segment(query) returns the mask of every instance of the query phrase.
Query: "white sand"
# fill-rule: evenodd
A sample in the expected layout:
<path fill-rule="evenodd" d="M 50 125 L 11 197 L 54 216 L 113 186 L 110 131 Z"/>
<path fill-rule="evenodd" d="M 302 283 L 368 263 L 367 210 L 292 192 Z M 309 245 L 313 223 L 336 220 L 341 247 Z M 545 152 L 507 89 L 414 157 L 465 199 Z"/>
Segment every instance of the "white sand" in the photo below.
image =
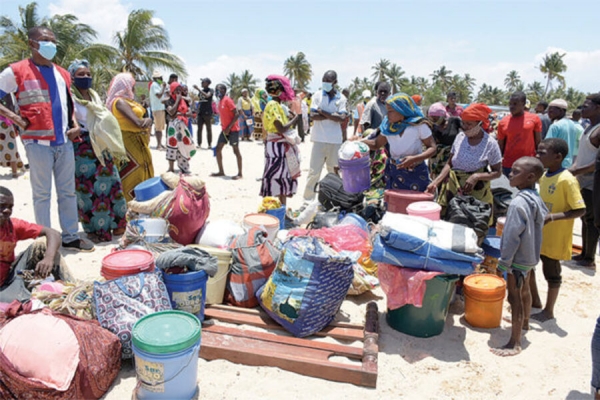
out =
<path fill-rule="evenodd" d="M 414 338 L 391 329 L 385 321 L 385 299 L 381 290 L 346 300 L 337 319 L 363 324 L 367 301 L 376 300 L 380 309 L 379 374 L 377 389 L 370 389 L 308 377 L 269 367 L 250 367 L 219 360 L 210 362 L 199 359 L 199 399 L 266 399 L 274 398 L 297 399 L 384 399 L 401 397 L 410 399 L 461 398 L 477 399 L 488 398 L 572 399 L 589 398 L 589 385 L 591 372 L 590 339 L 600 310 L 597 304 L 599 278 L 592 271 L 564 267 L 563 274 L 564 281 L 556 309 L 557 320 L 540 325 L 534 322 L 524 341 L 524 352 L 516 357 L 500 358 L 490 353 L 489 348 L 504 345 L 510 334 L 510 323 L 503 322 L 499 329 L 486 330 L 470 328 L 462 315 L 449 314 L 443 334 L 427 339 Z M 234 181 L 229 178 L 212 178 L 207 175 L 217 170 L 212 151 L 200 150 L 191 162 L 191 169 L 205 178 L 211 199 L 210 220 L 229 219 L 239 222 L 245 214 L 255 212 L 260 200 L 258 196 L 263 166 L 263 146 L 256 143 L 242 142 L 240 146 L 244 162 L 244 180 Z M 71 270 L 79 280 L 98 277 L 102 258 L 114 247 L 114 242 L 98 245 L 94 253 L 77 253 L 62 251 Z M 0 176 L 0 184 L 9 187 L 15 195 L 14 217 L 34 221 L 34 217 L 28 173 L 17 180 L 11 179 L 9 169 L 2 169 Z M 126 362 L 113 386 L 105 398 L 113 400 L 129 399 L 136 382 L 135 373 L 130 363 Z M 303 173 L 299 183 L 299 193 L 287 205 L 299 208 L 306 179 L 311 143 L 301 145 Z M 233 152 L 228 146 L 224 151 L 225 173 L 231 177 L 237 172 Z M 166 153 L 153 150 L 156 175 L 167 170 Z M 544 297 L 547 289 L 540 270 L 538 284 Z M 56 208 L 53 204 L 53 226 L 59 228 Z M 30 242 L 22 242 L 16 250 L 22 251 Z"/>

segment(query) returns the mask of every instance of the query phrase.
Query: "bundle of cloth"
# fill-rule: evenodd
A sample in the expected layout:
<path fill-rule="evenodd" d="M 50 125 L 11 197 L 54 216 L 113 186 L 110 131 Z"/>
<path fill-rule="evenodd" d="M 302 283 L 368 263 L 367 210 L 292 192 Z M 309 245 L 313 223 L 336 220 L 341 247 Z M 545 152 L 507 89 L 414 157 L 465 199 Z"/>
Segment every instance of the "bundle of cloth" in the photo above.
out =
<path fill-rule="evenodd" d="M 387 212 L 379 224 L 379 232 L 373 237 L 373 250 L 371 256 L 372 260 L 402 267 L 440 272 L 448 274 L 468 275 L 474 272 L 476 266 L 483 260 L 479 254 L 481 250 L 477 245 L 477 236 L 472 229 L 443 221 L 432 221 L 425 218 Z"/>

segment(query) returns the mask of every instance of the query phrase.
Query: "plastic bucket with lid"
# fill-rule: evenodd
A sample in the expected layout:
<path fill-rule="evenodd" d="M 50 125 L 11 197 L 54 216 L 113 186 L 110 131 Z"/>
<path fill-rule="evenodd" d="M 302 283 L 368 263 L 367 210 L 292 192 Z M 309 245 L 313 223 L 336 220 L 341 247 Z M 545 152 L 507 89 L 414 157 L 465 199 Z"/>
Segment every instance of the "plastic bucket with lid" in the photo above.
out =
<path fill-rule="evenodd" d="M 506 290 L 506 282 L 501 278 L 492 274 L 475 274 L 469 276 L 464 279 L 463 288 L 465 299 L 465 319 L 471 326 L 481 328 L 495 328 L 499 326 L 501 321 L 503 302 Z"/>
<path fill-rule="evenodd" d="M 287 207 L 283 206 L 282 207 L 275 209 L 270 210 L 266 210 L 266 214 L 268 214 L 277 217 L 280 223 L 279 228 L 280 229 L 285 229 L 285 222 L 286 208 Z"/>
<path fill-rule="evenodd" d="M 271 241 L 275 240 L 277 233 L 279 229 L 280 223 L 279 219 L 271 215 L 263 213 L 247 214 L 243 220 L 243 224 L 244 228 L 249 229 L 253 227 L 257 227 L 266 231 L 268 235 L 268 239 Z"/>
<path fill-rule="evenodd" d="M 496 235 L 500 237 L 502 236 L 502 234 L 506 220 L 506 217 L 501 217 L 497 219 L 496 226 Z"/>
<path fill-rule="evenodd" d="M 155 266 L 153 254 L 147 250 L 127 249 L 126 250 L 116 251 L 105 256 L 102 261 L 101 274 L 106 280 L 112 280 L 124 276 L 137 274 L 143 272 L 150 272 L 154 271 Z"/>
<path fill-rule="evenodd" d="M 206 285 L 208 278 L 206 271 L 195 271 L 179 274 L 168 274 L 163 271 L 163 279 L 169 295 L 173 309 L 184 311 L 195 315 L 200 321 L 204 321 L 204 311 L 206 295 Z"/>
<path fill-rule="evenodd" d="M 387 211 L 394 213 L 399 213 L 406 214 L 408 206 L 413 203 L 423 201 L 433 201 L 435 195 L 425 192 L 420 192 L 409 190 L 395 190 L 391 189 L 384 192 L 384 202 L 385 202 Z"/>
<path fill-rule="evenodd" d="M 169 187 L 164 183 L 160 177 L 153 177 L 135 186 L 134 191 L 136 201 L 146 201 L 152 199 L 160 194 L 166 190 L 169 190 Z"/>
<path fill-rule="evenodd" d="M 409 204 L 406 208 L 408 215 L 414 216 L 418 216 L 426 218 L 435 221 L 440 220 L 441 207 L 438 203 L 431 201 L 419 201 Z"/>
<path fill-rule="evenodd" d="M 144 240 L 149 243 L 155 243 L 162 242 L 170 238 L 168 230 L 169 230 L 169 224 L 167 220 L 162 218 L 140 218 L 138 219 L 130 220 L 129 223 L 132 226 L 136 227 L 140 233 L 144 235 Z"/>
<path fill-rule="evenodd" d="M 353 193 L 360 193 L 366 190 L 370 189 L 370 157 L 366 156 L 357 159 L 347 160 L 339 159 L 338 164 L 342 173 L 343 188 L 346 192 Z"/>
<path fill-rule="evenodd" d="M 155 399 L 191 399 L 195 394 L 198 388 L 197 381 L 198 360 L 201 338 L 201 323 L 194 315 L 180 311 L 161 311 L 143 317 L 136 322 L 132 331 L 132 343 L 138 386 L 135 395 L 138 400 Z"/>
<path fill-rule="evenodd" d="M 429 337 L 438 335 L 442 333 L 447 315 L 451 297 L 458 279 L 458 275 L 438 275 L 426 282 L 426 290 L 423 298 L 422 307 L 418 308 L 413 305 L 409 304 L 394 310 L 388 310 L 386 317 L 388 324 L 394 329 L 412 336 L 419 337 Z"/>
<path fill-rule="evenodd" d="M 218 271 L 214 277 L 209 277 L 206 286 L 206 297 L 205 304 L 222 304 L 224 299 L 227 277 L 230 270 L 230 266 L 232 255 L 230 250 L 220 249 L 215 247 L 196 245 L 189 245 L 189 246 L 201 248 L 217 258 Z"/>

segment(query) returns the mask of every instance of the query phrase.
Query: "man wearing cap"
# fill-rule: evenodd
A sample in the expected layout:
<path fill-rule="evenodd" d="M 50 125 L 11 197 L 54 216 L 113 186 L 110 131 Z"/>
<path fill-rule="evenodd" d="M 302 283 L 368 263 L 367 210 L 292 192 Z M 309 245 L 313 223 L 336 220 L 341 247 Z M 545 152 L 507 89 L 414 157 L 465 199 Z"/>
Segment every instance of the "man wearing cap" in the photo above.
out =
<path fill-rule="evenodd" d="M 577 264 L 584 267 L 595 268 L 595 256 L 599 238 L 600 232 L 594 223 L 595 214 L 600 211 L 593 208 L 600 208 L 598 200 L 595 205 L 593 200 L 594 190 L 600 190 L 600 186 L 594 189 L 594 177 L 596 158 L 600 144 L 600 92 L 587 97 L 581 109 L 581 113 L 584 118 L 589 118 L 591 124 L 584 131 L 579 142 L 579 152 L 572 166 L 569 170 L 577 179 L 580 185 L 582 197 L 585 203 L 586 209 L 585 215 L 582 218 L 582 253 L 572 258 L 577 262 Z"/>
<path fill-rule="evenodd" d="M 559 138 L 564 140 L 567 142 L 569 149 L 567 156 L 563 159 L 562 166 L 564 168 L 570 168 L 573 163 L 577 145 L 578 131 L 573 121 L 566 117 L 566 113 L 568 106 L 567 102 L 563 99 L 556 99 L 551 101 L 548 108 L 548 115 L 552 122 L 552 124 L 549 128 L 546 138 Z"/>
<path fill-rule="evenodd" d="M 362 92 L 362 100 L 358 103 L 354 112 L 354 129 L 353 133 L 354 137 L 357 133 L 361 134 L 363 131 L 360 122 L 364 113 L 365 108 L 366 104 L 370 101 L 372 95 L 370 90 L 367 89 Z"/>
<path fill-rule="evenodd" d="M 526 96 L 523 92 L 517 91 L 512 94 L 509 100 L 509 108 L 510 114 L 506 116 L 499 122 L 497 140 L 503 155 L 502 168 L 503 173 L 507 178 L 514 162 L 518 159 L 525 156 L 535 157 L 537 146 L 541 140 L 542 123 L 540 119 L 536 114 L 525 112 Z"/>
<path fill-rule="evenodd" d="M 154 121 L 155 131 L 155 135 L 157 142 L 157 149 L 161 150 L 166 148 L 162 144 L 162 131 L 165 130 L 166 125 L 165 114 L 165 105 L 162 100 L 166 92 L 166 83 L 162 80 L 162 76 L 160 72 L 154 71 L 152 75 L 152 79 L 153 81 L 150 87 L 150 91 L 149 95 L 150 99 L 150 106 Z"/>
<path fill-rule="evenodd" d="M 212 149 L 212 123 L 213 111 L 212 106 L 214 91 L 210 88 L 211 80 L 208 78 L 203 78 L 201 82 L 202 89 L 196 85 L 192 86 L 198 91 L 198 96 L 199 100 L 197 122 L 198 128 L 197 139 L 198 147 L 201 147 L 202 143 L 202 134 L 203 126 L 206 126 L 206 132 L 208 149 Z"/>

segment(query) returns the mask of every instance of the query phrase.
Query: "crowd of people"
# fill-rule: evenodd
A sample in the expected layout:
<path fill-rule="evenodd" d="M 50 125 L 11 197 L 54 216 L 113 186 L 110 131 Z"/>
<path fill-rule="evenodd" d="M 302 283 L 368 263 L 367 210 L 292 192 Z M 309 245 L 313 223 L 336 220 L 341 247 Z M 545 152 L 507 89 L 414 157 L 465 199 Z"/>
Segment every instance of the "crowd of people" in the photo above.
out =
<path fill-rule="evenodd" d="M 225 177 L 222 152 L 227 144 L 232 148 L 238 165 L 234 180 L 244 178 L 239 141 L 257 141 L 264 144 L 264 171 L 257 195 L 278 197 L 283 205 L 298 192 L 298 178 L 301 172 L 298 146 L 310 132 L 309 172 L 303 192 L 304 208 L 312 201 L 324 167 L 334 173 L 338 166 L 338 151 L 345 140 L 361 140 L 370 147 L 372 189 L 410 190 L 434 193 L 444 209 L 456 194 L 469 195 L 492 206 L 494 200 L 490 183 L 504 174 L 518 191 L 509 208 L 501 250 L 500 267 L 508 271 L 509 300 L 512 307 L 513 335 L 505 348 L 494 350 L 498 355 L 511 355 L 520 352 L 521 328 L 528 329 L 531 306 L 542 310 L 530 317 L 542 321 L 553 318 L 561 281 L 561 261 L 570 259 L 574 218 L 582 218 L 582 252 L 572 260 L 581 267 L 595 268 L 600 222 L 600 176 L 598 150 L 600 143 L 600 94 L 589 95 L 582 105 L 569 105 L 563 98 L 537 104 L 533 113 L 525 94 L 518 91 L 510 95 L 509 113 L 500 120 L 486 104 L 458 105 L 456 93 L 448 93 L 446 100 L 423 108 L 420 94 L 391 93 L 391 85 L 383 80 L 364 92 L 356 104 L 348 104 L 348 96 L 339 89 L 337 73 L 331 69 L 323 74 L 319 90 L 312 93 L 295 89 L 284 75 L 268 75 L 264 88 L 242 90 L 238 101 L 228 96 L 228 88 L 222 82 L 211 89 L 211 79 L 204 78 L 191 94 L 173 73 L 165 83 L 160 72 L 153 72 L 147 98 L 135 96 L 135 78 L 127 71 L 114 77 L 105 96 L 92 89 L 93 73 L 87 60 L 76 60 L 66 69 L 51 62 L 56 52 L 56 38 L 49 28 L 35 27 L 28 32 L 31 57 L 11 65 L 0 73 L 0 117 L 2 161 L 16 178 L 24 166 L 16 148 L 17 133 L 22 140 L 29 162 L 36 224 L 9 219 L 14 200 L 10 192 L 0 189 L 2 244 L 0 286 L 6 281 L 14 259 L 14 243 L 27 237 L 48 236 L 48 256 L 53 259 L 61 242 L 64 248 L 86 251 L 94 251 L 94 242 L 109 241 L 125 231 L 127 203 L 133 199 L 135 186 L 155 175 L 150 148 L 152 131 L 158 150 L 164 150 L 170 171 L 191 174 L 190 160 L 204 144 L 215 152 L 218 170 L 210 176 Z M 54 180 L 62 234 L 52 229 L 50 222 L 50 199 Z M 537 290 L 534 267 L 540 260 L 548 288 L 546 303 L 542 303 Z M 53 270 L 46 257 L 35 269 L 45 275 Z M 222 130 L 214 144 L 212 132 L 215 116 Z M 82 223 L 87 239 L 78 236 L 78 222 Z M 567 110 L 579 106 L 570 118 Z M 600 370 L 594 380 L 600 388 Z M 193 118 L 197 125 L 194 139 Z"/>

